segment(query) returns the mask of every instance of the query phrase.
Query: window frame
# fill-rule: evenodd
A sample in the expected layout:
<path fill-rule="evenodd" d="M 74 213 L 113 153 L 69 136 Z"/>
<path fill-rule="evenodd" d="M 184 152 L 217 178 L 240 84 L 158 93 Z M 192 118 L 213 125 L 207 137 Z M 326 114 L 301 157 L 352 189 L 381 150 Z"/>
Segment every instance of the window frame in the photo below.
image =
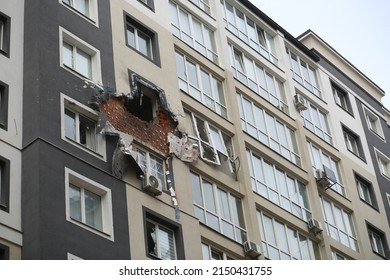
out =
<path fill-rule="evenodd" d="M 10 174 L 11 176 L 10 169 L 10 160 L 7 159 L 1 156 L 0 157 L 0 210 L 9 213 L 10 203 L 9 198 L 10 200 Z"/>
<path fill-rule="evenodd" d="M 176 64 L 180 90 L 184 92 L 208 108 L 226 119 L 228 118 L 228 114 L 223 81 L 217 77 L 187 56 L 177 51 L 175 51 Z M 204 85 L 205 79 L 207 77 L 208 86 Z"/>
<path fill-rule="evenodd" d="M 190 171 L 193 202 L 195 217 L 198 217 L 199 222 L 207 226 L 220 233 L 226 237 L 237 242 L 242 243 L 246 234 L 245 216 L 241 198 L 222 188 L 212 181 L 195 172 Z M 229 226 L 231 235 L 227 232 L 225 233 L 224 225 Z M 221 194 L 226 194 L 224 202 L 221 201 Z M 234 202 L 240 202 L 239 205 L 232 203 Z M 211 197 L 206 195 L 206 191 Z M 213 223 L 217 223 L 213 227 Z M 220 205 L 224 203 L 226 205 Z"/>
<path fill-rule="evenodd" d="M 286 172 L 281 168 L 257 155 L 251 149 L 246 149 L 248 164 L 249 164 L 252 190 L 263 197 L 279 206 L 283 209 L 295 216 L 307 222 L 312 216 L 310 208 L 306 186 L 301 182 Z M 265 165 L 268 165 L 271 170 L 266 170 Z M 254 170 L 257 166 L 261 170 Z M 282 178 L 278 177 L 278 174 L 282 175 Z M 256 162 L 260 164 L 260 166 L 256 165 Z"/>
<path fill-rule="evenodd" d="M 388 157 L 383 153 L 374 147 L 375 152 L 377 160 L 379 171 L 380 171 L 382 176 L 389 180 L 390 180 L 390 158 Z"/>
<path fill-rule="evenodd" d="M 83 80 L 90 80 L 94 82 L 99 83 L 102 81 L 101 66 L 100 51 L 78 37 L 61 27 L 60 26 L 59 32 L 60 30 L 60 45 L 59 43 L 60 49 L 60 66 L 64 69 L 77 76 Z M 72 66 L 65 65 L 64 58 L 64 43 L 68 44 L 68 45 L 72 46 L 72 54 L 78 49 L 90 56 L 90 68 L 91 74 L 89 78 L 75 69 L 73 63 L 74 58 L 72 57 Z"/>
<path fill-rule="evenodd" d="M 8 120 L 9 94 L 9 86 L 1 81 L 0 82 L 0 129 L 8 130 Z"/>
<path fill-rule="evenodd" d="M 355 133 L 344 125 L 342 123 L 342 129 L 346 146 L 347 150 L 362 160 L 365 161 L 365 156 L 363 148 L 360 137 Z"/>
<path fill-rule="evenodd" d="M 370 242 L 371 247 L 374 254 L 378 255 L 383 258 L 387 259 L 390 257 L 389 248 L 385 232 L 374 226 L 366 221 L 367 231 Z"/>
<path fill-rule="evenodd" d="M 137 0 L 140 2 L 145 6 L 147 7 L 154 12 L 155 11 L 154 0 Z"/>
<path fill-rule="evenodd" d="M 291 73 L 294 80 L 300 84 L 310 92 L 321 99 L 322 99 L 322 94 L 320 88 L 319 82 L 319 78 L 316 69 L 304 60 L 297 54 L 286 47 L 286 53 L 287 53 L 290 66 Z M 306 68 L 306 71 L 301 70 Z M 295 61 L 296 63 L 292 62 Z"/>
<path fill-rule="evenodd" d="M 237 93 L 242 129 L 247 133 L 286 159 L 298 166 L 301 166 L 301 161 L 296 138 L 295 131 L 286 124 L 264 109 L 241 94 Z M 249 122 L 253 120 L 253 124 Z"/>
<path fill-rule="evenodd" d="M 257 209 L 256 214 L 260 232 L 262 239 L 262 250 L 265 257 L 272 260 L 286 260 L 297 259 L 299 260 L 304 259 L 313 260 L 317 259 L 315 252 L 316 243 L 307 236 L 302 234 L 297 230 L 290 226 L 276 219 L 267 213 Z M 271 259 L 270 252 L 278 253 L 278 258 Z M 265 224 L 265 218 L 267 218 L 271 224 Z M 307 250 L 303 252 L 303 248 L 307 248 Z M 302 244 L 304 240 L 305 244 Z M 280 257 L 284 255 L 284 258 Z"/>
<path fill-rule="evenodd" d="M 65 194 L 66 216 L 66 220 L 71 223 L 75 224 L 86 230 L 87 230 L 112 241 L 114 241 L 113 211 L 113 207 L 111 189 L 108 188 L 74 171 L 69 168 L 65 167 Z M 100 204 L 101 206 L 101 217 L 102 227 L 103 228 L 99 229 L 87 224 L 83 218 L 81 221 L 71 217 L 70 192 L 70 185 L 73 185 L 81 189 L 83 189 L 95 194 L 101 198 Z M 85 209 L 81 209 L 81 211 L 85 211 Z"/>
<path fill-rule="evenodd" d="M 168 229 L 174 233 L 174 241 L 175 255 L 177 260 L 184 260 L 185 258 L 183 235 L 182 228 L 181 224 L 171 220 L 168 218 L 152 210 L 142 206 L 143 215 L 144 231 L 145 251 L 146 257 L 153 259 L 161 259 L 149 253 L 149 242 L 147 234 L 148 232 L 147 226 L 147 222 L 150 221 L 153 223 L 158 224 Z"/>
<path fill-rule="evenodd" d="M 170 8 L 171 24 L 171 29 L 173 34 L 178 38 L 201 54 L 206 57 L 211 61 L 218 64 L 218 60 L 217 47 L 215 37 L 214 29 L 205 24 L 205 23 L 184 9 L 173 1 L 169 1 Z M 183 23 L 184 19 L 184 15 L 186 24 Z M 200 30 L 200 34 L 198 33 Z"/>
<path fill-rule="evenodd" d="M 10 52 L 11 28 L 11 18 L 0 11 L 0 54 L 1 54 L 9 58 L 10 56 Z"/>
<path fill-rule="evenodd" d="M 9 260 L 10 254 L 10 248 L 4 244 L 1 244 L 0 242 L 0 261 L 3 260 Z"/>
<path fill-rule="evenodd" d="M 360 200 L 377 210 L 378 210 L 378 207 L 376 198 L 374 190 L 372 183 L 367 180 L 360 175 L 355 172 L 354 171 L 356 185 Z"/>
<path fill-rule="evenodd" d="M 152 62 L 158 66 L 161 66 L 159 50 L 158 45 L 159 47 L 158 40 L 158 33 L 146 26 L 136 19 L 125 12 L 124 13 L 124 21 L 125 29 L 124 27 L 125 35 L 125 43 L 127 47 L 128 47 L 148 60 Z M 139 34 L 145 35 L 148 39 L 147 41 L 149 45 L 148 49 L 149 49 L 150 54 L 146 53 L 139 49 L 139 43 L 138 38 L 140 37 Z M 130 39 L 129 34 L 129 27 L 134 29 L 133 35 L 134 33 L 134 46 L 128 42 Z"/>
<path fill-rule="evenodd" d="M 335 240 L 355 251 L 359 251 L 358 241 L 353 223 L 352 214 L 344 209 L 342 206 L 337 204 L 330 200 L 320 196 L 321 209 L 323 214 L 326 231 L 329 236 L 330 237 Z M 343 241 L 340 237 L 344 237 Z M 339 213 L 340 215 L 336 214 Z M 347 240 L 346 242 L 345 237 Z"/>
<path fill-rule="evenodd" d="M 87 4 L 88 8 L 88 12 L 87 14 L 82 11 L 76 7 L 76 1 L 79 1 L 77 0 L 59 0 L 60 5 L 61 4 L 73 12 L 85 19 L 89 22 L 97 26 L 98 26 L 98 1 L 96 0 L 82 0 L 88 2 Z"/>
<path fill-rule="evenodd" d="M 106 146 L 105 135 L 97 132 L 98 129 L 99 115 L 96 111 L 72 98 L 69 97 L 62 93 L 61 94 L 61 138 L 65 141 L 105 161 L 106 159 Z M 81 115 L 91 121 L 95 124 L 95 149 L 92 149 L 81 143 L 77 141 L 80 138 L 78 137 L 74 140 L 66 136 L 66 121 L 65 110 L 68 110 L 79 115 Z M 79 134 L 79 129 L 76 129 L 76 134 Z M 77 124 L 75 128 L 78 128 Z"/>
<path fill-rule="evenodd" d="M 221 1 L 221 4 L 225 28 L 235 35 L 239 38 L 263 57 L 275 65 L 278 65 L 278 60 L 275 48 L 274 37 L 264 26 L 260 26 L 253 20 L 248 17 L 245 13 L 241 11 L 236 7 L 230 4 L 226 1 Z M 260 39 L 260 33 L 263 37 Z M 265 41 L 260 40 L 262 39 Z"/>
<path fill-rule="evenodd" d="M 334 99 L 334 102 L 341 108 L 348 113 L 352 115 L 353 115 L 352 107 L 351 104 L 348 92 L 347 91 L 343 89 L 335 83 L 331 81 L 331 85 Z"/>
<path fill-rule="evenodd" d="M 333 140 L 328 120 L 328 113 L 323 111 L 315 105 L 307 101 L 308 105 L 306 110 L 302 110 L 300 113 L 304 127 L 312 132 L 320 138 L 331 145 L 333 144 Z"/>
<path fill-rule="evenodd" d="M 150 174 L 154 176 L 160 180 L 162 185 L 162 190 L 166 192 L 168 191 L 168 186 L 166 182 L 166 175 L 165 175 L 167 170 L 164 159 L 162 157 L 155 153 L 151 152 L 151 151 L 144 148 L 139 145 L 135 145 L 135 150 L 137 153 L 137 163 L 141 169 L 144 173 L 145 174 Z M 151 169 L 153 164 L 151 164 L 151 160 L 159 161 L 159 163 L 162 167 L 162 172 L 158 172 L 158 170 L 155 170 Z M 146 159 L 145 160 L 145 165 L 142 161 L 142 158 Z"/>
<path fill-rule="evenodd" d="M 383 130 L 380 117 L 371 110 L 364 106 L 363 105 L 363 109 L 367 125 L 368 129 L 375 135 L 384 141 L 385 141 L 385 139 Z M 373 125 L 374 123 L 375 125 L 375 126 Z"/>
<path fill-rule="evenodd" d="M 204 242 L 201 242 L 202 259 L 205 260 L 234 260 L 234 258 L 233 258 L 225 252 L 214 247 Z M 213 255 L 218 255 L 219 258 L 213 258 Z"/>
<path fill-rule="evenodd" d="M 231 44 L 229 44 L 232 71 L 235 78 L 249 87 L 253 91 L 283 112 L 288 113 L 288 106 L 283 82 L 260 65 L 253 59 L 249 57 L 242 51 Z"/>

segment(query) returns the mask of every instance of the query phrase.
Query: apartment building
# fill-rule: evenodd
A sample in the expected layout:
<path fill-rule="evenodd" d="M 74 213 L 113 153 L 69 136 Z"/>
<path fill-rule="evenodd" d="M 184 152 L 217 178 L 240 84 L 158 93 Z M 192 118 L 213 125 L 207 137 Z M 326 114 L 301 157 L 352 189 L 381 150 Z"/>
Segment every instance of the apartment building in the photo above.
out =
<path fill-rule="evenodd" d="M 387 237 L 390 233 L 388 176 L 390 151 L 386 144 L 389 134 L 389 114 L 380 101 L 384 92 L 316 34 L 309 31 L 296 38 L 248 1 L 163 0 L 98 0 L 19 1 L 20 9 L 5 9 L 10 1 L 0 0 L 0 34 L 6 50 L 1 49 L 0 60 L 15 68 L 11 75 L 7 68 L 0 68 L 1 100 L 0 121 L 6 119 L 6 126 L 0 128 L 1 197 L 0 224 L 0 249 L 2 259 L 315 259 L 388 259 L 389 255 Z"/>

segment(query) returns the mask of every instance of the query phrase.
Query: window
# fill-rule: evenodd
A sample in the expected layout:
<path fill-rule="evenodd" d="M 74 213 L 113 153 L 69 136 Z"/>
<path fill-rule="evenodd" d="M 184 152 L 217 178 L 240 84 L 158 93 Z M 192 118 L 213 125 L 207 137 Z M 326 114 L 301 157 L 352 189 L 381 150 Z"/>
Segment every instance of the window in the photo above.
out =
<path fill-rule="evenodd" d="M 136 150 L 138 154 L 137 157 L 137 162 L 140 167 L 145 174 L 149 174 L 155 176 L 161 183 L 162 188 L 163 190 L 167 190 L 166 182 L 165 177 L 165 165 L 164 160 L 160 158 L 149 152 L 140 148 L 141 147 L 136 147 Z"/>
<path fill-rule="evenodd" d="M 176 53 L 176 63 L 180 89 L 188 94 L 218 114 L 227 119 L 227 111 L 223 86 L 222 81 L 220 80 L 197 64 L 193 62 L 187 57 L 177 52 Z"/>
<path fill-rule="evenodd" d="M 315 252 L 317 246 L 314 242 L 305 236 L 297 232 L 296 230 L 260 211 L 257 211 L 257 214 L 262 241 L 262 250 L 266 258 L 273 260 L 316 260 Z"/>
<path fill-rule="evenodd" d="M 345 195 L 345 190 L 343 185 L 342 184 L 337 160 L 333 158 L 324 151 L 320 149 L 310 142 L 308 142 L 308 147 L 312 164 L 313 171 L 315 176 L 316 176 L 318 170 L 324 171 L 322 166 L 325 166 L 335 173 L 336 181 L 337 181 L 331 188 L 342 195 Z"/>
<path fill-rule="evenodd" d="M 61 65 L 66 69 L 79 76 L 84 79 L 88 79 L 97 82 L 101 81 L 100 58 L 100 52 L 85 42 L 73 35 L 69 33 L 63 29 L 59 29 L 61 30 Z"/>
<path fill-rule="evenodd" d="M 229 136 L 213 125 L 190 112 L 186 111 L 186 118 L 189 122 L 189 126 L 191 130 L 188 137 L 195 139 L 199 143 L 200 153 L 201 158 L 207 162 L 218 165 L 227 165 L 227 168 L 232 171 L 230 162 L 228 159 L 233 157 L 233 153 L 231 139 Z"/>
<path fill-rule="evenodd" d="M 8 85 L 5 84 L 0 81 L 0 128 L 6 130 L 7 130 L 8 122 Z"/>
<path fill-rule="evenodd" d="M 335 103 L 346 111 L 350 113 L 352 113 L 352 110 L 350 102 L 348 95 L 348 93 L 335 84 L 331 82 L 333 94 L 335 102 Z"/>
<path fill-rule="evenodd" d="M 257 156 L 251 151 L 247 149 L 247 156 L 250 169 L 251 182 L 253 191 L 259 194 L 296 216 L 306 221 L 311 218 L 311 214 L 307 195 L 306 188 L 303 184 L 286 173 L 282 170 L 271 163 Z"/>
<path fill-rule="evenodd" d="M 390 180 L 390 159 L 385 155 L 379 151 L 375 149 L 376 154 L 379 167 L 381 174 L 385 177 Z"/>
<path fill-rule="evenodd" d="M 218 56 L 216 52 L 216 45 L 214 35 L 214 31 L 209 27 L 204 24 L 189 13 L 179 7 L 176 3 L 170 2 L 170 12 L 172 33 L 179 38 L 205 56 L 213 62 L 218 63 Z"/>
<path fill-rule="evenodd" d="M 243 210 L 242 208 L 241 199 L 226 191 L 218 187 L 214 184 L 197 174 L 191 172 L 192 194 L 193 198 L 195 215 L 199 220 L 202 223 L 221 233 L 231 239 L 241 243 L 245 240 L 246 235 Z"/>
<path fill-rule="evenodd" d="M 149 209 L 143 208 L 144 215 L 145 245 L 146 249 L 146 253 L 148 257 L 153 259 L 170 260 L 185 259 L 184 252 L 183 238 L 182 234 L 181 225 L 172 221 L 171 221 L 157 213 L 153 212 Z"/>
<path fill-rule="evenodd" d="M 369 224 L 367 224 L 367 228 L 370 241 L 373 252 L 385 258 L 389 258 L 389 250 L 385 234 L 384 232 Z"/>
<path fill-rule="evenodd" d="M 84 105 L 62 94 L 62 100 L 61 104 L 63 112 L 62 117 L 63 128 L 62 129 L 62 138 L 68 142 L 77 146 L 85 149 L 86 151 L 98 156 L 105 157 L 105 138 L 103 134 L 97 132 L 98 115 L 95 111 Z"/>
<path fill-rule="evenodd" d="M 327 118 L 327 114 L 322 111 L 315 106 L 311 104 L 309 104 L 308 108 L 305 110 L 301 110 L 301 115 L 304 126 L 314 133 L 322 139 L 330 144 L 332 144 L 332 137 L 329 130 Z"/>
<path fill-rule="evenodd" d="M 148 7 L 152 10 L 154 10 L 154 0 L 137 0 L 142 3 Z"/>
<path fill-rule="evenodd" d="M 366 180 L 357 174 L 355 174 L 355 179 L 360 199 L 371 206 L 372 206 L 377 209 L 377 205 L 375 196 L 373 188 L 371 183 Z"/>
<path fill-rule="evenodd" d="M 205 12 L 210 15 L 211 13 L 210 3 L 209 0 L 189 0 L 196 5 Z"/>
<path fill-rule="evenodd" d="M 352 220 L 352 215 L 340 206 L 328 200 L 321 196 L 320 198 L 321 202 L 322 209 L 325 220 L 326 230 L 329 236 L 355 251 L 358 251 L 358 244 L 355 232 L 353 227 Z"/>
<path fill-rule="evenodd" d="M 373 133 L 383 139 L 384 139 L 383 131 L 382 129 L 381 122 L 378 116 L 370 110 L 368 108 L 364 107 L 364 111 L 368 127 Z"/>
<path fill-rule="evenodd" d="M 255 138 L 281 155 L 300 167 L 300 157 L 298 153 L 298 149 L 295 136 L 295 132 L 286 125 L 255 104 L 245 98 L 241 95 L 237 94 L 239 108 L 240 112 L 242 129 Z"/>
<path fill-rule="evenodd" d="M 262 28 L 257 25 L 254 21 L 250 19 L 242 12 L 225 1 L 221 1 L 222 6 L 222 10 L 224 17 L 225 27 L 234 34 L 264 57 L 276 65 L 278 62 L 274 45 L 274 41 L 273 36 Z"/>
<path fill-rule="evenodd" d="M 342 254 L 333 250 L 331 251 L 332 257 L 332 259 L 335 260 L 348 260 L 351 259 Z"/>
<path fill-rule="evenodd" d="M 65 169 L 66 179 L 66 203 L 67 209 L 66 214 L 67 220 L 95 233 L 107 238 L 113 240 L 113 228 L 112 205 L 111 190 L 67 168 Z"/>
<path fill-rule="evenodd" d="M 286 48 L 286 51 L 289 57 L 290 66 L 293 79 L 305 87 L 305 88 L 318 97 L 321 97 L 321 93 L 318 85 L 316 72 L 314 68 L 309 65 L 298 56 Z"/>
<path fill-rule="evenodd" d="M 72 10 L 93 22 L 97 22 L 98 17 L 97 12 L 97 0 L 60 0 L 60 1 Z"/>
<path fill-rule="evenodd" d="M 10 183 L 10 161 L 0 156 L 0 210 L 8 212 L 9 210 L 9 203 Z"/>
<path fill-rule="evenodd" d="M 7 16 L 4 14 L 0 12 L 0 54 L 2 54 L 8 57 L 9 57 L 10 45 L 10 23 L 11 19 Z"/>
<path fill-rule="evenodd" d="M 157 34 L 140 23 L 128 15 L 125 15 L 126 19 L 126 38 L 127 46 L 136 51 L 156 64 L 160 64 L 160 59 L 158 51 L 158 47 Z"/>
<path fill-rule="evenodd" d="M 202 242 L 201 247 L 202 245 L 202 254 L 203 260 L 233 260 L 233 258 L 229 256 L 224 252 L 213 247 L 207 244 Z"/>
<path fill-rule="evenodd" d="M 281 110 L 287 113 L 288 109 L 286 98 L 284 90 L 283 83 L 265 70 L 264 68 L 259 65 L 253 60 L 245 55 L 235 47 L 231 46 L 230 45 L 232 67 L 233 75 L 259 95 Z"/>
<path fill-rule="evenodd" d="M 9 247 L 5 245 L 1 244 L 0 245 L 0 260 L 9 260 Z"/>
<path fill-rule="evenodd" d="M 344 137 L 347 149 L 352 153 L 362 159 L 364 159 L 364 154 L 362 145 L 360 139 L 360 137 L 344 126 L 342 126 Z"/>

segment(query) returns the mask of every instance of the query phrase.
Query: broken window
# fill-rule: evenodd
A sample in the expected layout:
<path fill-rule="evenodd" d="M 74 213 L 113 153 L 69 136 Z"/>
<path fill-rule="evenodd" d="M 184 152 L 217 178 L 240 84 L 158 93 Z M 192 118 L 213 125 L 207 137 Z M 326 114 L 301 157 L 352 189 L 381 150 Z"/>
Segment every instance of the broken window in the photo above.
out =
<path fill-rule="evenodd" d="M 132 99 L 128 99 L 127 103 L 126 101 L 126 106 L 127 110 L 140 119 L 146 121 L 152 121 L 154 117 L 154 107 L 155 100 L 142 92 L 144 91 L 142 89 L 140 92 L 136 92 L 136 94 L 134 94 Z"/>
<path fill-rule="evenodd" d="M 161 259 L 166 260 L 176 260 L 175 235 L 174 231 L 151 220 L 146 220 L 146 231 L 148 255 L 152 257 Z"/>
<path fill-rule="evenodd" d="M 96 150 L 96 121 L 92 120 L 85 116 L 84 116 L 78 112 L 65 108 L 65 136 L 69 139 L 79 143 L 94 151 Z"/>
<path fill-rule="evenodd" d="M 232 157 L 232 149 L 231 138 L 227 135 L 217 128 L 211 125 L 207 122 L 190 112 L 186 112 L 186 116 L 189 121 L 190 119 L 190 126 L 191 130 L 188 137 L 198 140 L 200 149 L 200 155 L 202 159 L 208 162 L 220 165 L 225 161 L 229 162 L 228 159 Z"/>

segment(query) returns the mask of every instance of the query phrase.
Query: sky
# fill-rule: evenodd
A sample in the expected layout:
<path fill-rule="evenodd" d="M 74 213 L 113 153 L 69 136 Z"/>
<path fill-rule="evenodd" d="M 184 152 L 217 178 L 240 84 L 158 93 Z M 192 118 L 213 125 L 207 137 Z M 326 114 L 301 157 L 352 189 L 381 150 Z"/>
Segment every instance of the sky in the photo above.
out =
<path fill-rule="evenodd" d="M 363 73 L 373 82 L 386 93 L 382 101 L 386 108 L 390 109 L 390 0 L 249 0 L 256 6 L 290 34 L 296 37 L 310 29 L 314 32 Z"/>

